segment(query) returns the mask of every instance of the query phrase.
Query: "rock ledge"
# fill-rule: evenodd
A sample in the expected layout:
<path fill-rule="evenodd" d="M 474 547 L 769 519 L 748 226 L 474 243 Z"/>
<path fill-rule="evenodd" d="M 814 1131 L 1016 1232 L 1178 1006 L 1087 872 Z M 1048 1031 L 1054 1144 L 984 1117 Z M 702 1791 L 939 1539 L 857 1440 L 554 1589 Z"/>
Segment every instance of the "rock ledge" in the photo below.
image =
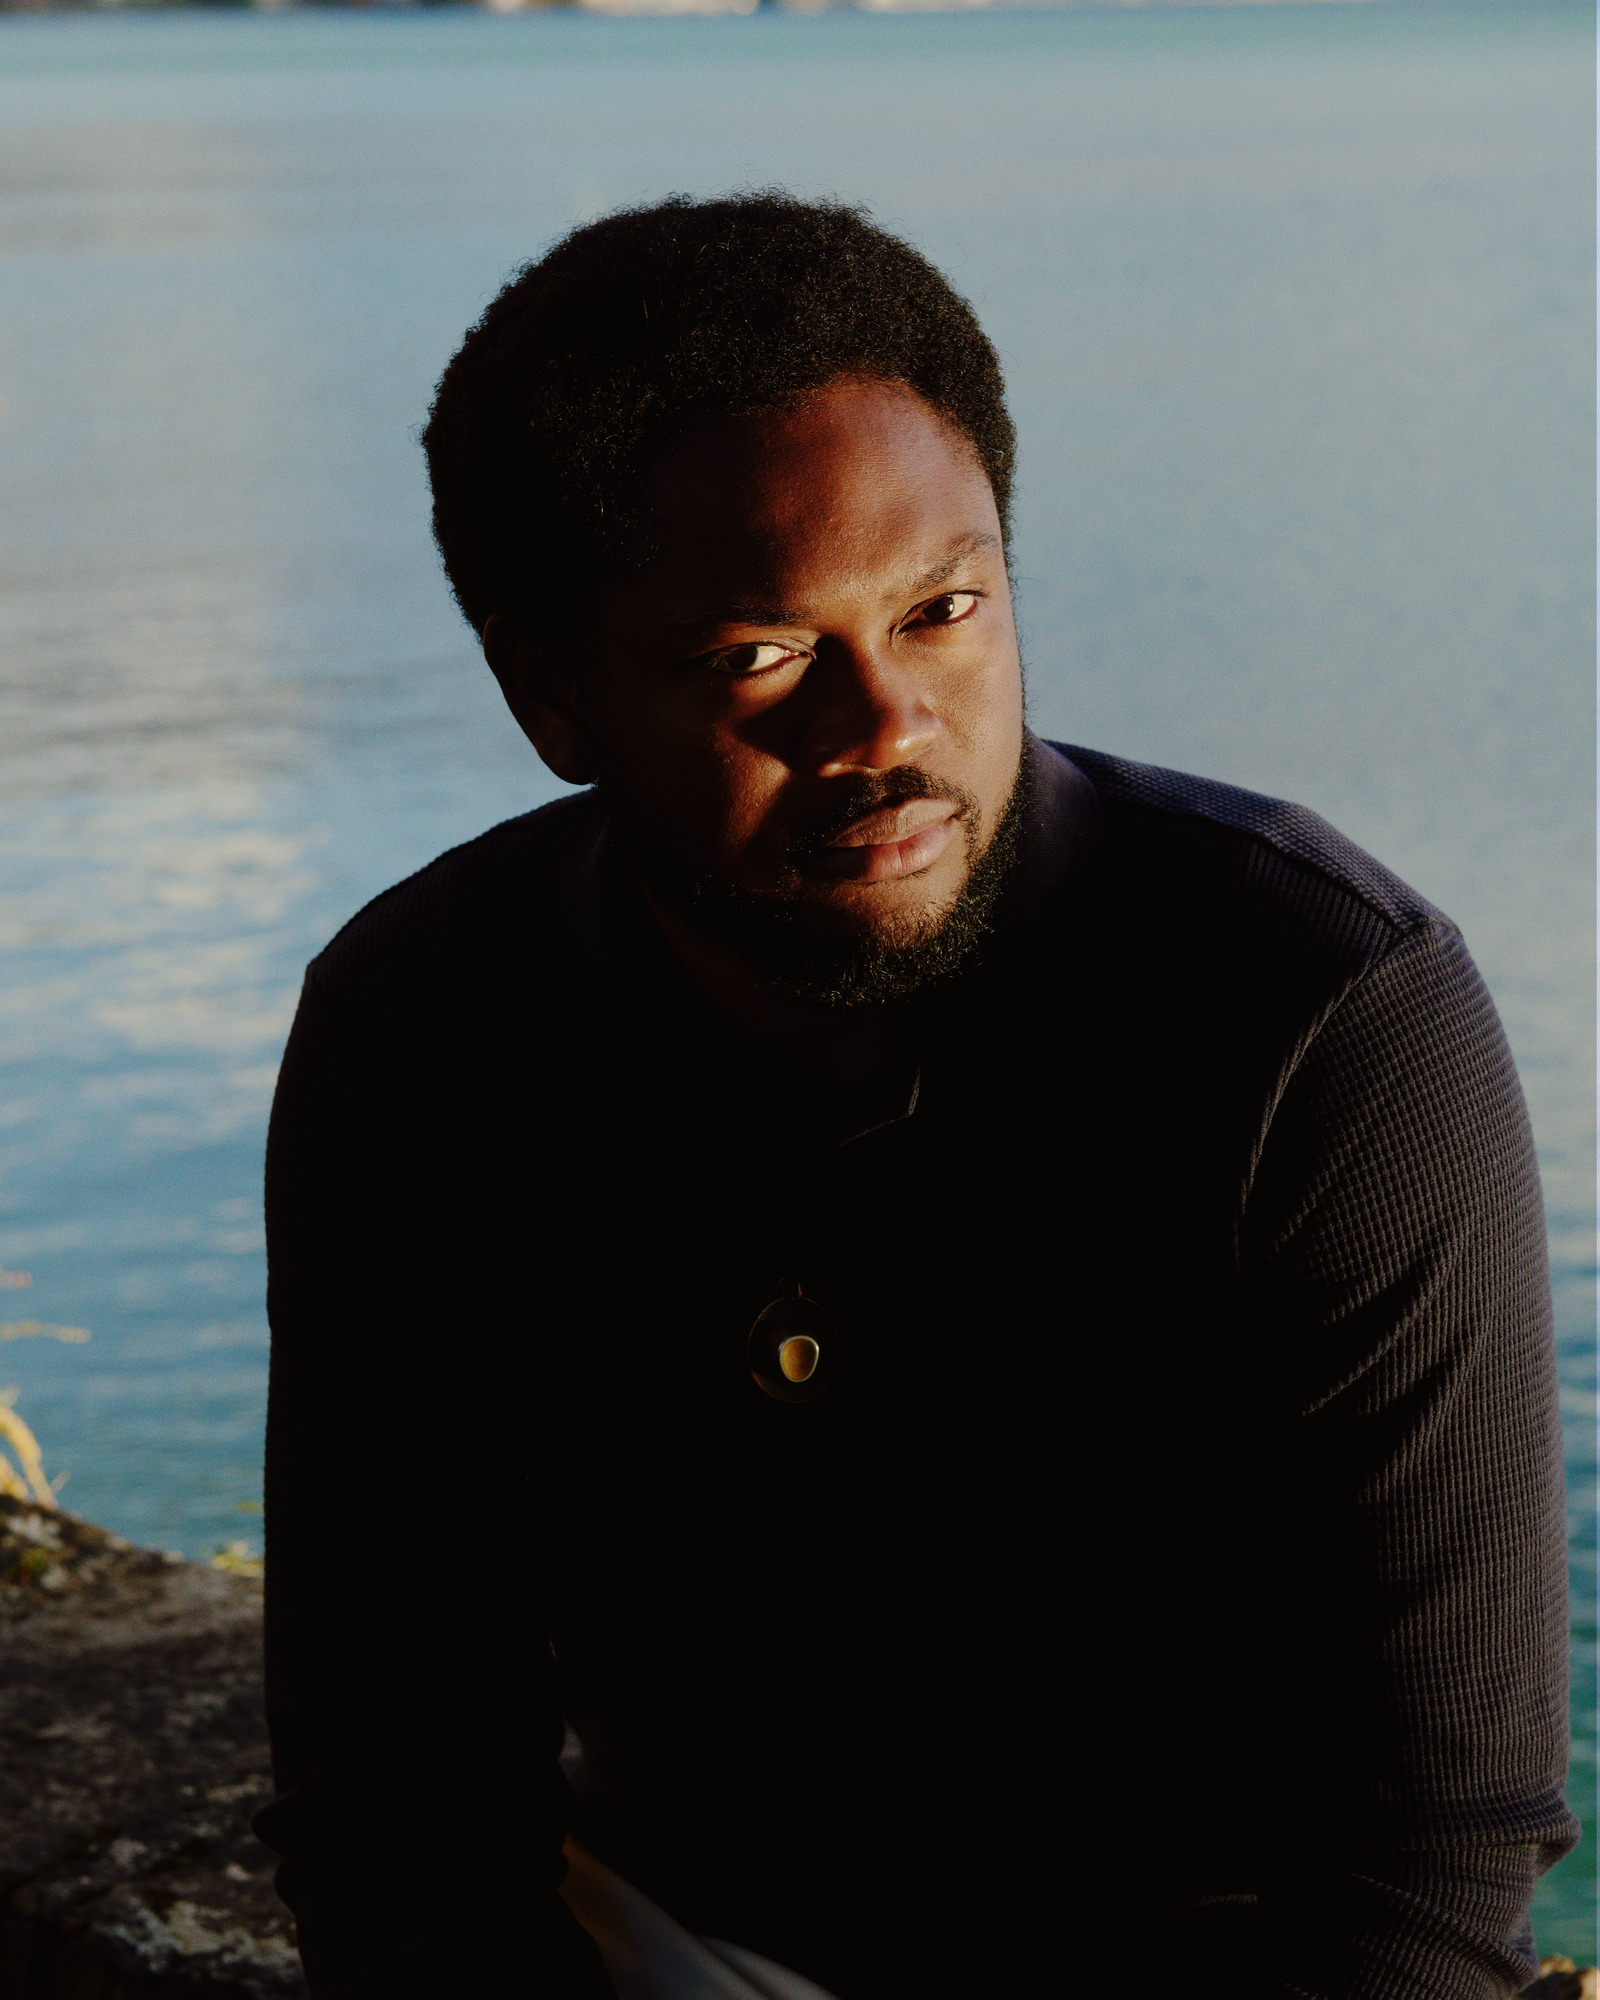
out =
<path fill-rule="evenodd" d="M 271 1792 L 262 1707 L 260 1582 L 136 1548 L 66 1513 L 0 1495 L 0 1649 L 6 1660 L 0 1715 L 0 1996 L 20 2000 L 305 2000 L 291 1918 L 272 1888 L 273 1856 L 250 1834 L 249 1817 Z"/>

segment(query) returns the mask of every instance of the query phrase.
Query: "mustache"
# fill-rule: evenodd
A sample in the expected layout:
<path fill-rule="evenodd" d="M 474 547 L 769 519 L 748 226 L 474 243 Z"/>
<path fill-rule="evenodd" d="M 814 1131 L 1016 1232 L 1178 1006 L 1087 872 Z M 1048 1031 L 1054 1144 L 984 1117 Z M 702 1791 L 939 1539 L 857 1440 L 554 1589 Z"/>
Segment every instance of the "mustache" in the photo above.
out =
<path fill-rule="evenodd" d="M 955 804 L 955 818 L 969 828 L 976 824 L 981 812 L 978 799 L 967 787 L 932 776 L 915 767 L 901 767 L 874 778 L 832 781 L 848 788 L 830 801 L 828 809 L 786 841 L 788 854 L 799 859 L 822 851 L 866 817 L 914 800 L 932 799 Z"/>

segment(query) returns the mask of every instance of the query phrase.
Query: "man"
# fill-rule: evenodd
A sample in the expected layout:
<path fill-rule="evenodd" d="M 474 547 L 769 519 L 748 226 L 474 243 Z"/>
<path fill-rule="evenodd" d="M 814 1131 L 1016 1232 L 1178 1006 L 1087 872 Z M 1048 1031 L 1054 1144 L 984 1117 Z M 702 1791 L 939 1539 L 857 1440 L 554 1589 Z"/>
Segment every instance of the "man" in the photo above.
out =
<path fill-rule="evenodd" d="M 263 1815 L 316 1996 L 825 1992 L 850 2000 L 1098 1992 L 1132 1964 L 1192 1995 L 1487 2000 L 1532 1976 L 1531 1887 L 1575 1837 L 1564 1805 L 1563 1538 L 1541 1207 L 1523 1104 L 1492 1007 L 1452 924 L 1309 812 L 1222 786 L 1041 743 L 1026 731 L 1005 556 L 1013 440 L 995 356 L 966 306 L 920 256 L 848 208 L 762 195 L 625 212 L 576 231 L 501 293 L 446 371 L 425 437 L 445 567 L 516 718 L 552 771 L 585 791 L 461 847 L 368 906 L 312 965 L 284 1065 L 268 1154 L 273 1374 L 268 1449 L 269 1706 L 281 1796 Z"/>

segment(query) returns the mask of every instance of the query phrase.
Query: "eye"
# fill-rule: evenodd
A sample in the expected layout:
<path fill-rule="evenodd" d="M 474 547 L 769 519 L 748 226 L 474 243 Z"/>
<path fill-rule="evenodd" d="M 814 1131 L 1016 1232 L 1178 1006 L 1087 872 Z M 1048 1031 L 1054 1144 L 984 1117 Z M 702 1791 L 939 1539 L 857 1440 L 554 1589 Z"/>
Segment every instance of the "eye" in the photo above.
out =
<path fill-rule="evenodd" d="M 941 595 L 918 607 L 913 622 L 929 626 L 943 626 L 963 621 L 975 611 L 980 600 L 978 594 L 973 592 L 956 592 Z"/>
<path fill-rule="evenodd" d="M 707 656 L 703 663 L 714 671 L 735 678 L 746 678 L 769 670 L 801 656 L 795 647 L 774 643 L 757 643 L 753 642 Z"/>

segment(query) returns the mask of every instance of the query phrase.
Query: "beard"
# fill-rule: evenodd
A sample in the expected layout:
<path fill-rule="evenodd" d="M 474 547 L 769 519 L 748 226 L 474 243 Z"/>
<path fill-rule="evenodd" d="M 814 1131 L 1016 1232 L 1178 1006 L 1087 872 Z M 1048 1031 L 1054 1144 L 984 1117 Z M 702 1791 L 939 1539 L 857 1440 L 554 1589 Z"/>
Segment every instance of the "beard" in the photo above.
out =
<path fill-rule="evenodd" d="M 696 862 L 646 810 L 603 777 L 596 787 L 616 850 L 658 901 L 698 934 L 737 953 L 773 993 L 837 1013 L 896 1004 L 951 977 L 969 961 L 990 926 L 991 914 L 1015 864 L 1025 811 L 1030 768 L 1024 752 L 1010 793 L 991 829 L 985 829 L 980 804 L 969 789 L 907 767 L 855 782 L 841 781 L 837 804 L 789 845 L 793 860 L 771 889 L 755 890 Z M 879 927 L 853 924 L 836 909 L 825 906 L 795 862 L 823 849 L 867 815 L 917 799 L 952 801 L 968 861 L 964 881 L 947 903 Z"/>

